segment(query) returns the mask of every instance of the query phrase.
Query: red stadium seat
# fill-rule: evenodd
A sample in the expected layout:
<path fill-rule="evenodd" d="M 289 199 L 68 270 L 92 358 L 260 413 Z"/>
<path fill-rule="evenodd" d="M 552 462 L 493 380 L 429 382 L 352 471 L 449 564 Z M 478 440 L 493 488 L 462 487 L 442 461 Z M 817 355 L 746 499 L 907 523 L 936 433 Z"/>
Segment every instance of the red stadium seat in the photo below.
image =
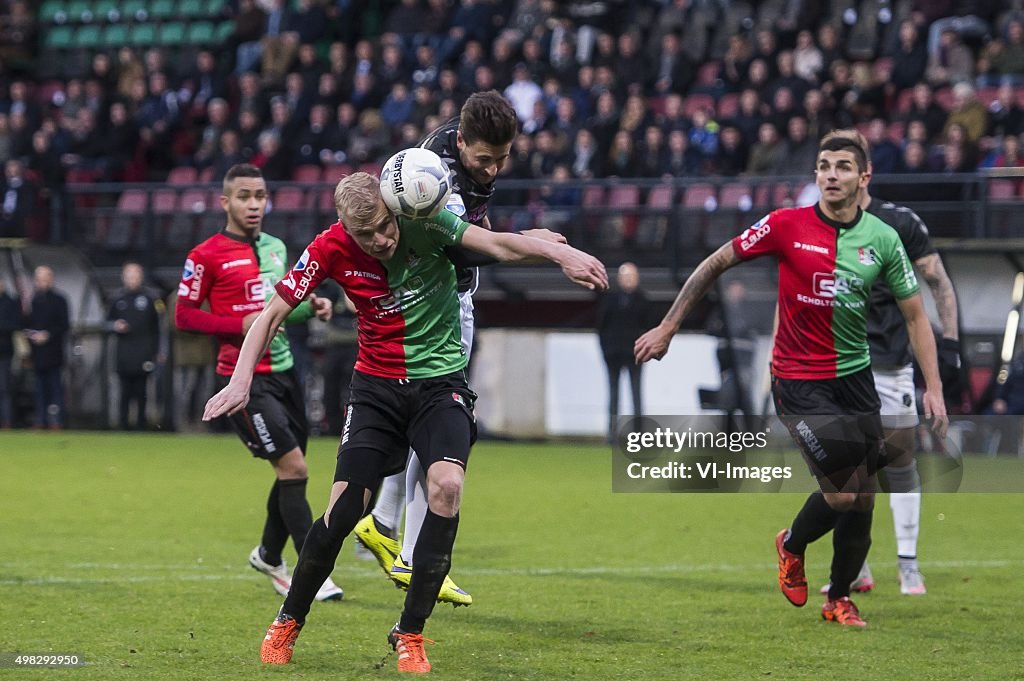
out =
<path fill-rule="evenodd" d="M 1016 198 L 1016 188 L 1014 180 L 1000 179 L 990 180 L 988 194 L 990 199 L 997 200 L 1011 200 Z"/>
<path fill-rule="evenodd" d="M 322 180 L 329 183 L 335 184 L 343 177 L 352 174 L 353 170 L 353 166 L 346 164 L 334 164 L 324 167 L 322 174 Z"/>
<path fill-rule="evenodd" d="M 651 189 L 648 195 L 646 204 L 649 209 L 656 210 L 667 210 L 673 208 L 673 202 L 675 189 L 672 185 L 662 184 Z"/>
<path fill-rule="evenodd" d="M 690 185 L 685 191 L 684 206 L 687 208 L 707 209 L 709 199 L 716 203 L 712 204 L 717 206 L 716 191 L 715 186 L 705 183 Z"/>
<path fill-rule="evenodd" d="M 137 190 L 133 189 L 122 192 L 118 200 L 117 207 L 117 211 L 121 213 L 142 213 L 146 212 L 148 199 L 146 190 Z"/>
<path fill-rule="evenodd" d="M 951 111 L 953 107 L 953 95 L 952 88 L 947 87 L 939 89 L 934 92 L 934 100 L 939 106 L 947 112 Z"/>
<path fill-rule="evenodd" d="M 751 209 L 753 202 L 753 190 L 750 184 L 739 182 L 733 182 L 723 185 L 719 198 L 720 205 L 724 208 L 738 208 L 745 211 Z"/>
<path fill-rule="evenodd" d="M 900 92 L 897 103 L 897 113 L 904 114 L 910 110 L 912 103 L 913 92 L 911 88 L 908 88 Z"/>
<path fill-rule="evenodd" d="M 720 121 L 734 118 L 737 114 L 739 109 L 739 93 L 727 93 L 722 95 L 718 102 L 717 116 Z"/>
<path fill-rule="evenodd" d="M 190 189 L 182 192 L 179 203 L 179 210 L 183 212 L 192 213 L 203 213 L 213 209 L 216 204 L 213 200 L 213 195 L 208 189 Z"/>
<path fill-rule="evenodd" d="M 153 193 L 153 210 L 157 213 L 173 213 L 177 210 L 179 203 L 176 190 L 165 189 L 157 190 Z"/>
<path fill-rule="evenodd" d="M 197 182 L 197 172 L 195 168 L 190 166 L 179 166 L 172 169 L 169 174 L 167 180 L 168 184 L 175 185 L 191 184 Z"/>
<path fill-rule="evenodd" d="M 319 191 L 317 202 L 317 207 L 319 211 L 331 214 L 327 217 L 332 217 L 336 216 L 336 208 L 334 200 L 334 188 Z"/>
<path fill-rule="evenodd" d="M 302 183 L 316 183 L 321 181 L 322 171 L 319 165 L 306 164 L 297 167 L 293 173 L 293 180 Z"/>
<path fill-rule="evenodd" d="M 273 206 L 274 210 L 283 211 L 301 211 L 304 207 L 304 190 L 292 187 L 278 189 L 273 196 Z"/>
<path fill-rule="evenodd" d="M 640 191 L 638 187 L 634 185 L 619 185 L 611 188 L 608 194 L 607 206 L 610 208 L 616 208 L 620 209 L 629 208 L 634 208 L 640 204 Z"/>
<path fill-rule="evenodd" d="M 977 95 L 978 100 L 987 108 L 998 98 L 998 87 L 986 87 L 978 90 Z"/>
<path fill-rule="evenodd" d="M 586 186 L 583 193 L 581 205 L 586 209 L 591 209 L 603 207 L 605 200 L 605 188 L 600 186 L 592 186 Z"/>
<path fill-rule="evenodd" d="M 697 85 L 709 86 L 714 85 L 719 76 L 721 69 L 721 63 L 717 61 L 709 61 L 704 63 L 699 67 L 697 81 Z"/>
<path fill-rule="evenodd" d="M 695 112 L 701 109 L 708 109 L 713 112 L 715 109 L 715 103 L 714 99 L 711 95 L 703 94 L 694 94 L 687 96 L 683 103 L 683 113 L 687 118 L 691 118 Z"/>

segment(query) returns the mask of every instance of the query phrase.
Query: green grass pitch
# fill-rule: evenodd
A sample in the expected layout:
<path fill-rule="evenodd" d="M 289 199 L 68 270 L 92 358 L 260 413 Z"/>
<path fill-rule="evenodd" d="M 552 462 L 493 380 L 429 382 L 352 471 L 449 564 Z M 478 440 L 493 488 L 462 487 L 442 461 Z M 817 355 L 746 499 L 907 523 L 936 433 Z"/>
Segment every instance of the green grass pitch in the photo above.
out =
<path fill-rule="evenodd" d="M 609 450 L 597 446 L 482 443 L 471 458 L 452 577 L 476 599 L 471 608 L 437 607 L 425 633 L 438 643 L 427 648 L 436 679 L 639 679 L 1024 679 L 1024 616 L 1017 612 L 1024 589 L 1024 494 L 925 495 L 920 556 L 930 593 L 918 599 L 898 595 L 894 542 L 886 497 L 879 498 L 871 559 L 878 587 L 857 600 L 870 628 L 857 632 L 821 622 L 816 595 L 803 610 L 790 606 L 777 591 L 773 535 L 790 521 L 803 500 L 798 494 L 611 494 Z M 260 666 L 258 644 L 281 602 L 266 578 L 247 567 L 247 555 L 259 537 L 271 469 L 250 457 L 233 437 L 59 433 L 0 435 L 0 613 L 0 653 L 78 653 L 89 662 L 85 668 L 61 670 L 0 669 L 0 678 L 131 679 L 397 679 L 393 653 L 381 669 L 374 668 L 387 651 L 385 636 L 401 610 L 402 596 L 371 563 L 357 560 L 349 539 L 332 576 L 347 592 L 343 602 L 315 603 L 291 664 L 281 669 Z M 335 440 L 316 439 L 309 449 L 313 514 L 322 513 L 334 467 Z M 825 538 L 808 550 L 809 578 L 815 588 L 827 579 L 830 542 Z M 1024 463 L 1004 460 L 971 460 L 968 464 L 995 477 L 1020 476 Z"/>

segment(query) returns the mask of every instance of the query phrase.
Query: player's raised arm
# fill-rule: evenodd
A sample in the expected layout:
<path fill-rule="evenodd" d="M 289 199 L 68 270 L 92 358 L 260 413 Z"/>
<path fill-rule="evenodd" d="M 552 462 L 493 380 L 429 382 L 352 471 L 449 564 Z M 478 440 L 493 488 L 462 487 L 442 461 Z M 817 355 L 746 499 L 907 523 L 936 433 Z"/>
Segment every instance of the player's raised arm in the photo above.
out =
<path fill-rule="evenodd" d="M 635 361 L 641 363 L 654 359 L 660 360 L 667 352 L 672 338 L 697 301 L 703 297 L 717 278 L 725 271 L 741 262 L 734 249 L 732 242 L 726 242 L 717 251 L 701 262 L 684 284 L 672 305 L 659 325 L 640 336 L 634 344 Z"/>
<path fill-rule="evenodd" d="M 564 273 L 571 281 L 591 290 L 605 290 L 608 286 L 608 279 L 606 270 L 602 263 L 594 257 L 565 244 L 546 239 L 507 233 L 495 233 L 474 225 L 470 225 L 461 239 L 461 244 L 464 248 L 488 255 L 501 262 L 519 262 L 535 258 L 540 258 L 558 264 Z"/>
<path fill-rule="evenodd" d="M 204 411 L 203 420 L 208 421 L 226 414 L 232 414 L 245 407 L 248 402 L 254 368 L 267 349 L 268 345 L 285 319 L 292 310 L 292 306 L 280 296 L 274 295 L 250 327 L 243 343 L 229 384 L 208 401 Z"/>

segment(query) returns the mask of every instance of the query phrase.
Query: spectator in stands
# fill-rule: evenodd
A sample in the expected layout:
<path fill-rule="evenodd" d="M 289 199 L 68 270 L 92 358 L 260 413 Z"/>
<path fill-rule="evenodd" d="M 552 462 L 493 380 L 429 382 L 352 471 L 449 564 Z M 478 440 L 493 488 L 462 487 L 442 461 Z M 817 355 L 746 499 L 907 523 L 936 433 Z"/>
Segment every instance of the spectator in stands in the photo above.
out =
<path fill-rule="evenodd" d="M 229 107 L 227 102 L 220 98 L 211 99 L 206 109 L 208 120 L 207 125 L 201 130 L 198 147 L 193 155 L 193 163 L 198 168 L 204 168 L 212 164 L 215 156 L 218 154 L 222 133 L 229 128 Z"/>
<path fill-rule="evenodd" d="M 763 104 L 759 93 L 753 89 L 746 89 L 740 94 L 739 103 L 739 109 L 732 122 L 742 134 L 744 143 L 748 146 L 757 140 L 759 129 L 765 119 L 766 108 Z"/>
<path fill-rule="evenodd" d="M 140 139 L 147 149 L 146 156 L 147 165 L 150 170 L 167 171 L 173 164 L 170 154 L 166 153 L 179 122 L 181 113 L 176 93 L 170 89 L 166 75 L 162 72 L 154 72 L 149 77 L 149 93 L 136 115 L 136 121 L 139 127 Z"/>
<path fill-rule="evenodd" d="M 413 49 L 415 36 L 422 32 L 429 16 L 427 8 L 423 6 L 419 0 L 403 0 L 391 9 L 384 24 L 384 32 L 389 33 L 394 33 L 400 38 L 405 49 L 409 50 Z"/>
<path fill-rule="evenodd" d="M 313 100 L 314 104 L 321 104 L 326 105 L 333 114 L 341 100 L 341 95 L 339 91 L 337 80 L 333 74 L 326 72 L 320 74 L 317 81 L 316 94 Z"/>
<path fill-rule="evenodd" d="M 766 77 L 767 82 L 773 79 L 778 75 L 775 69 L 776 59 L 778 51 L 778 47 L 777 38 L 775 32 L 766 28 L 759 28 L 754 35 L 754 40 L 753 59 L 763 61 L 767 70 Z"/>
<path fill-rule="evenodd" d="M 24 0 L 11 0 L 4 13 L 0 15 L 0 61 L 11 65 L 17 69 L 26 69 L 30 67 L 33 55 L 34 57 L 37 26 L 35 18 Z"/>
<path fill-rule="evenodd" d="M 824 62 L 821 50 L 816 45 L 811 31 L 806 29 L 799 32 L 796 47 L 793 52 L 793 72 L 810 85 L 818 84 L 824 68 Z"/>
<path fill-rule="evenodd" d="M 988 128 L 985 135 L 992 137 L 1015 136 L 1024 132 L 1024 111 L 1017 105 L 1015 87 L 1007 83 L 1000 86 L 995 100 L 993 100 L 988 109 Z"/>
<path fill-rule="evenodd" d="M 792 50 L 781 50 L 776 57 L 776 76 L 771 82 L 768 89 L 772 98 L 780 90 L 784 88 L 790 91 L 796 101 L 802 100 L 804 95 L 810 88 L 811 84 L 795 73 L 795 59 Z"/>
<path fill-rule="evenodd" d="M 525 64 L 530 75 L 530 79 L 538 83 L 545 81 L 549 76 L 550 66 L 543 54 L 539 43 L 535 38 L 529 37 L 520 44 L 520 49 L 522 57 L 521 62 Z"/>
<path fill-rule="evenodd" d="M 936 171 L 944 173 L 964 173 L 973 171 L 976 165 L 972 162 L 964 144 L 948 142 L 942 145 L 941 152 L 941 157 Z"/>
<path fill-rule="evenodd" d="M 357 71 L 353 79 L 353 84 L 349 99 L 359 111 L 364 111 L 378 108 L 383 99 L 383 95 L 376 81 L 375 75 L 370 71 Z"/>
<path fill-rule="evenodd" d="M 687 133 L 681 129 L 674 129 L 668 135 L 668 144 L 667 153 L 662 168 L 662 175 L 676 177 L 689 177 L 704 175 L 705 158 L 699 151 L 691 146 Z M 718 149 L 720 155 L 722 148 L 720 143 Z M 735 131 L 735 127 L 730 129 Z"/>
<path fill-rule="evenodd" d="M 106 157 L 103 161 L 105 167 L 102 181 L 119 181 L 124 179 L 126 170 L 136 156 L 138 150 L 139 132 L 133 120 L 129 116 L 124 102 L 116 101 L 110 106 L 106 128 L 101 134 L 101 139 L 106 148 Z"/>
<path fill-rule="evenodd" d="M 944 126 L 944 131 L 948 131 L 951 126 L 960 124 L 964 129 L 969 143 L 976 144 L 986 132 L 988 125 L 988 115 L 985 107 L 977 98 L 973 86 L 965 82 L 959 82 L 953 88 L 954 103 Z"/>
<path fill-rule="evenodd" d="M 535 102 L 541 99 L 543 94 L 541 87 L 531 80 L 529 72 L 525 63 L 520 62 L 516 64 L 513 70 L 513 81 L 504 91 L 504 95 L 512 104 L 521 123 L 530 119 L 533 115 Z"/>
<path fill-rule="evenodd" d="M 14 350 L 13 333 L 22 327 L 22 322 L 20 306 L 16 298 L 6 291 L 3 278 L 0 278 L 0 430 L 7 430 L 15 425 L 13 405 L 15 389 L 13 381 L 12 365 L 14 357 Z"/>
<path fill-rule="evenodd" d="M 376 109 L 368 109 L 359 114 L 357 126 L 349 134 L 349 162 L 358 164 L 378 161 L 390 155 L 390 132 L 385 126 L 380 114 Z"/>
<path fill-rule="evenodd" d="M 2 202 L 0 206 L 0 237 L 27 237 L 29 233 L 29 221 L 34 211 L 36 196 L 35 188 L 25 175 L 22 161 L 17 158 L 10 158 L 4 164 L 4 174 L 0 186 L 0 198 Z"/>
<path fill-rule="evenodd" d="M 788 126 L 789 119 L 799 114 L 798 106 L 791 91 L 786 87 L 782 87 L 774 92 L 771 104 L 771 113 L 767 116 L 766 120 L 774 124 L 777 130 L 785 130 Z"/>
<path fill-rule="evenodd" d="M 695 66 L 681 48 L 681 39 L 679 34 L 672 32 L 664 34 L 661 39 L 661 48 L 654 61 L 650 70 L 654 78 L 650 91 L 653 96 L 662 96 L 672 93 L 683 93 L 688 92 L 695 77 Z"/>
<path fill-rule="evenodd" d="M 260 39 L 260 50 L 262 81 L 265 86 L 280 83 L 289 68 L 297 50 L 299 42 L 296 34 L 289 30 L 292 16 L 288 0 L 271 0 L 267 13 L 265 29 Z"/>
<path fill-rule="evenodd" d="M 178 73 L 176 64 L 168 61 L 168 52 L 158 47 L 151 47 L 143 52 L 143 63 L 147 78 L 156 73 L 163 73 L 171 90 L 176 89 L 178 82 Z M 85 83 L 88 85 L 88 78 Z"/>
<path fill-rule="evenodd" d="M 926 82 L 921 82 L 913 87 L 911 105 L 903 117 L 904 121 L 922 120 L 928 133 L 928 140 L 933 139 L 943 130 L 948 114 L 934 101 L 932 88 Z"/>
<path fill-rule="evenodd" d="M 330 132 L 329 128 L 330 120 L 330 111 L 325 104 L 317 104 L 312 107 L 309 116 L 308 125 L 297 135 L 295 147 L 295 165 L 320 165 L 333 162 L 332 154 L 328 150 Z"/>
<path fill-rule="evenodd" d="M 70 320 L 67 301 L 64 296 L 54 289 L 54 272 L 49 266 L 38 266 L 34 271 L 34 293 L 23 322 L 25 335 L 30 345 L 32 366 L 35 377 L 35 428 L 61 429 L 66 421 L 63 386 L 63 369 L 65 358 L 66 335 L 70 329 Z"/>
<path fill-rule="evenodd" d="M 925 145 L 920 142 L 912 141 L 907 143 L 902 156 L 899 172 L 904 173 L 920 173 L 929 172 L 927 150 Z"/>
<path fill-rule="evenodd" d="M 638 142 L 642 137 L 644 131 L 649 122 L 648 115 L 647 101 L 643 96 L 636 94 L 628 96 L 624 104 L 622 114 L 619 121 L 619 129 L 628 132 L 632 137 L 634 142 Z"/>
<path fill-rule="evenodd" d="M 551 171 L 550 182 L 545 183 L 539 194 L 539 203 L 544 208 L 539 220 L 546 228 L 561 232 L 565 232 L 573 227 L 573 219 L 580 204 L 580 188 L 572 183 L 573 178 L 568 167 L 561 163 L 555 165 Z"/>
<path fill-rule="evenodd" d="M 190 105 L 193 114 L 200 113 L 207 109 L 210 102 L 216 99 L 222 101 L 227 91 L 225 84 L 217 68 L 213 53 L 208 49 L 201 49 L 196 54 L 194 67 L 184 80 L 182 87 L 184 101 Z"/>
<path fill-rule="evenodd" d="M 942 31 L 938 49 L 930 52 L 926 76 L 928 83 L 934 87 L 939 87 L 956 83 L 973 81 L 975 62 L 970 50 L 962 42 L 958 34 L 952 28 Z"/>
<path fill-rule="evenodd" d="M 825 109 L 825 99 L 820 90 L 811 88 L 805 95 L 803 101 L 803 114 L 808 125 L 808 137 L 812 139 L 819 139 L 834 128 L 832 113 Z"/>
<path fill-rule="evenodd" d="M 713 116 L 713 111 L 708 107 L 701 107 L 694 111 L 692 118 L 692 126 L 688 132 L 689 146 L 701 155 L 703 166 L 711 164 L 716 155 L 719 141 L 720 126 Z"/>
<path fill-rule="evenodd" d="M 10 143 L 9 152 L 11 158 L 20 158 L 25 156 L 30 153 L 31 147 L 31 138 L 32 128 L 24 111 L 16 109 L 9 113 L 8 121 L 10 136 Z"/>
<path fill-rule="evenodd" d="M 234 74 L 237 76 L 250 71 L 259 63 L 262 50 L 260 41 L 266 31 L 268 18 L 266 12 L 253 0 L 239 0 L 233 30 L 224 43 L 224 49 L 235 58 Z"/>
<path fill-rule="evenodd" d="M 1007 24 L 1005 41 L 999 40 L 993 40 L 986 46 L 978 63 L 979 79 L 982 85 L 1020 85 L 1024 80 L 1024 22 L 1019 18 L 1013 18 Z"/>
<path fill-rule="evenodd" d="M 326 71 L 326 65 L 317 53 L 315 44 L 300 44 L 297 54 L 297 61 L 293 71 L 300 75 L 302 79 L 306 90 L 312 92 L 316 92 L 320 75 Z"/>
<path fill-rule="evenodd" d="M 574 100 L 567 96 L 563 96 L 558 99 L 555 109 L 554 117 L 548 122 L 548 128 L 561 140 L 561 146 L 568 148 L 575 138 L 581 122 L 575 108 Z"/>
<path fill-rule="evenodd" d="M 747 80 L 749 66 L 753 53 L 752 48 L 744 33 L 738 33 L 729 37 L 727 50 L 723 57 L 722 77 L 724 81 L 730 88 L 735 90 L 740 89 Z"/>
<path fill-rule="evenodd" d="M 218 145 L 218 150 L 212 159 L 211 168 L 211 177 L 221 177 L 234 165 L 244 162 L 247 157 L 243 154 L 239 133 L 231 128 L 222 132 Z"/>
<path fill-rule="evenodd" d="M 627 178 L 637 176 L 637 161 L 634 144 L 633 137 L 630 133 L 624 130 L 620 130 L 614 136 L 605 165 L 604 172 L 606 177 L 620 177 Z"/>
<path fill-rule="evenodd" d="M 424 44 L 416 48 L 414 61 L 411 67 L 411 80 L 414 85 L 425 85 L 432 88 L 436 87 L 440 71 L 440 64 L 437 60 L 436 53 L 432 46 Z"/>
<path fill-rule="evenodd" d="M 132 96 L 132 90 L 135 82 L 145 80 L 145 68 L 135 51 L 130 46 L 122 46 L 117 53 L 117 78 L 116 95 L 126 100 Z M 70 80 L 68 86 L 70 90 Z"/>
<path fill-rule="evenodd" d="M 23 115 L 30 131 L 37 129 L 41 120 L 41 108 L 30 96 L 27 83 L 22 80 L 15 80 L 9 84 L 7 100 L 2 102 L 2 110 L 12 116 L 18 114 Z"/>
<path fill-rule="evenodd" d="M 460 83 L 472 83 L 475 79 L 476 69 L 486 64 L 486 59 L 483 47 L 479 41 L 472 40 L 466 43 L 465 47 L 462 53 L 455 62 L 455 67 Z"/>
<path fill-rule="evenodd" d="M 1001 143 L 994 147 L 988 156 L 980 165 L 981 168 L 1011 168 L 1024 167 L 1024 156 L 1022 156 L 1021 149 L 1020 137 L 1016 135 L 1008 135 L 1002 139 Z"/>
<path fill-rule="evenodd" d="M 665 172 L 665 168 L 668 158 L 668 152 L 664 134 L 661 128 L 656 125 L 652 124 L 646 127 L 643 140 L 637 152 L 637 177 L 650 178 L 661 177 Z"/>
<path fill-rule="evenodd" d="M 274 131 L 282 142 L 291 138 L 293 131 L 298 128 L 300 121 L 293 117 L 292 112 L 283 96 L 278 95 L 272 98 L 270 108 L 270 121 L 263 131 Z"/>
<path fill-rule="evenodd" d="M 549 130 L 540 130 L 534 137 L 534 147 L 529 158 L 529 167 L 530 177 L 534 179 L 548 178 L 560 161 L 562 155 L 556 144 L 555 136 Z"/>
<path fill-rule="evenodd" d="M 258 150 L 258 139 L 262 129 L 259 115 L 253 109 L 247 108 L 242 108 L 239 113 L 238 139 L 239 147 L 242 157 L 246 160 L 250 159 L 255 155 Z"/>
<path fill-rule="evenodd" d="M 296 123 L 296 128 L 300 121 L 307 121 L 313 101 L 313 93 L 306 89 L 304 80 L 298 72 L 290 72 L 285 77 L 285 91 L 282 96 L 290 114 L 290 119 Z"/>
<path fill-rule="evenodd" d="M 584 126 L 592 131 L 595 138 L 602 149 L 602 154 L 606 153 L 610 147 L 610 141 L 619 127 L 620 114 L 617 102 L 613 93 L 609 91 L 604 91 L 599 94 L 596 102 L 595 113 Z"/>
<path fill-rule="evenodd" d="M 146 430 L 147 426 L 146 413 L 149 377 L 156 370 L 160 339 L 160 316 L 163 310 L 163 302 L 143 288 L 144 270 L 138 262 L 128 262 L 123 265 L 121 275 L 123 288 L 115 297 L 108 311 L 107 320 L 116 341 L 115 368 L 120 384 L 119 422 L 121 430 L 129 430 L 133 428 L 129 416 L 131 406 L 135 407 L 135 429 Z"/>
<path fill-rule="evenodd" d="M 874 174 L 879 175 L 895 173 L 900 168 L 901 152 L 897 145 L 888 139 L 886 124 L 882 118 L 875 118 L 868 125 L 866 137 L 870 144 L 870 160 L 872 164 Z"/>
<path fill-rule="evenodd" d="M 986 19 L 976 14 L 987 13 L 978 9 L 985 3 L 972 0 L 952 3 L 952 7 L 942 8 L 945 3 L 932 1 L 933 11 L 938 13 L 934 21 L 930 22 L 928 40 L 928 47 L 929 55 L 933 56 L 943 48 L 945 35 L 952 32 L 959 39 L 964 36 L 979 39 L 983 38 L 990 34 L 990 26 Z"/>
<path fill-rule="evenodd" d="M 898 44 L 889 56 L 893 59 L 893 65 L 892 84 L 898 92 L 911 87 L 923 80 L 928 63 L 928 57 L 924 42 L 919 33 L 917 24 L 913 20 L 907 19 L 900 23 Z"/>
<path fill-rule="evenodd" d="M 727 124 L 722 129 L 719 142 L 718 152 L 713 165 L 714 172 L 727 177 L 734 177 L 744 172 L 748 163 L 748 152 L 746 143 L 740 130 L 735 125 Z"/>
<path fill-rule="evenodd" d="M 603 175 L 603 161 L 600 148 L 595 139 L 593 134 L 589 128 L 583 127 L 577 131 L 569 155 L 569 162 L 572 175 L 579 179 L 589 180 Z"/>
<path fill-rule="evenodd" d="M 66 202 L 65 185 L 66 170 L 60 159 L 60 155 L 53 147 L 50 135 L 41 129 L 35 132 L 32 139 L 33 151 L 29 157 L 27 166 L 37 179 L 39 194 L 45 205 L 49 206 L 49 242 L 56 244 L 63 243 L 65 235 L 63 231 L 65 224 L 64 218 Z"/>
<path fill-rule="evenodd" d="M 269 129 L 262 132 L 258 139 L 258 151 L 252 158 L 250 162 L 262 171 L 263 178 L 270 182 L 290 180 L 292 173 L 291 151 L 283 148 L 280 135 L 275 129 Z"/>
<path fill-rule="evenodd" d="M 780 175 L 806 175 L 812 172 L 816 165 L 818 150 L 818 141 L 808 136 L 807 120 L 802 116 L 796 115 L 787 120 L 787 137 L 784 143 L 784 150 L 779 159 L 775 172 Z"/>
<path fill-rule="evenodd" d="M 757 176 L 766 176 L 774 173 L 780 162 L 784 149 L 777 130 L 774 124 L 766 122 L 761 125 L 758 132 L 758 141 L 751 149 L 745 174 Z"/>
<path fill-rule="evenodd" d="M 748 67 L 746 80 L 742 84 L 743 89 L 752 89 L 763 93 L 767 93 L 770 84 L 771 74 L 768 63 L 762 57 L 755 57 L 750 63 Z"/>
<path fill-rule="evenodd" d="M 833 64 L 834 62 L 843 58 L 843 51 L 840 45 L 840 40 L 838 30 L 836 24 L 829 22 L 824 22 L 819 28 L 817 34 L 817 44 L 822 53 L 822 58 L 825 65 Z"/>
<path fill-rule="evenodd" d="M 616 289 L 608 292 L 601 301 L 598 316 L 598 334 L 602 353 L 608 373 L 609 389 L 608 429 L 609 437 L 614 433 L 616 419 L 619 415 L 619 382 L 622 370 L 628 371 L 632 395 L 633 411 L 634 416 L 643 416 L 641 385 L 642 365 L 633 360 L 633 346 L 635 341 L 651 324 L 651 310 L 646 295 L 639 287 L 639 271 L 634 263 L 625 262 L 618 269 Z"/>

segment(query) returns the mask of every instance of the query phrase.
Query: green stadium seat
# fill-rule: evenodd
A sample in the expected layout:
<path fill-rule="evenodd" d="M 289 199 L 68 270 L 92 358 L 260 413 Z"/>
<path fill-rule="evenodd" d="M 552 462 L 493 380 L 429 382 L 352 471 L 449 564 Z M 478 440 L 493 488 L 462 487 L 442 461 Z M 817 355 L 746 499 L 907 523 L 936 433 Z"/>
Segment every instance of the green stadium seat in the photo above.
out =
<path fill-rule="evenodd" d="M 215 30 L 214 42 L 217 44 L 223 44 L 232 33 L 235 27 L 233 21 L 224 21 L 217 26 Z"/>
<path fill-rule="evenodd" d="M 154 24 L 142 23 L 134 26 L 131 30 L 129 41 L 131 45 L 145 47 L 154 44 L 156 36 L 156 28 Z"/>
<path fill-rule="evenodd" d="M 175 4 L 173 0 L 156 0 L 153 2 L 149 3 L 149 9 L 150 15 L 153 19 L 164 20 L 176 18 Z"/>
<path fill-rule="evenodd" d="M 114 0 L 97 0 L 93 3 L 92 12 L 96 21 L 115 23 L 121 20 L 121 14 L 118 3 Z"/>
<path fill-rule="evenodd" d="M 204 5 L 204 0 L 181 0 L 178 9 L 178 15 L 182 18 L 192 18 L 203 17 L 206 13 L 206 9 Z"/>
<path fill-rule="evenodd" d="M 101 43 L 105 48 L 116 49 L 128 43 L 129 27 L 123 23 L 109 25 L 103 34 Z"/>
<path fill-rule="evenodd" d="M 52 28 L 46 33 L 45 44 L 48 49 L 55 50 L 64 50 L 71 47 L 73 35 L 73 29 L 69 26 L 57 26 Z"/>
<path fill-rule="evenodd" d="M 214 29 L 212 23 L 203 21 L 204 22 L 193 22 L 189 28 L 187 42 L 194 45 L 208 45 L 214 43 Z"/>
<path fill-rule="evenodd" d="M 127 0 L 121 3 L 121 10 L 123 19 L 127 21 L 145 21 L 149 15 L 147 4 L 144 0 Z"/>
<path fill-rule="evenodd" d="M 93 49 L 100 46 L 101 30 L 98 25 L 84 25 L 79 28 L 75 34 L 73 41 L 74 47 L 84 49 Z"/>
<path fill-rule="evenodd" d="M 66 6 L 64 0 L 47 0 L 42 5 L 37 16 L 40 23 L 44 24 L 55 23 L 65 23 L 67 20 Z"/>
<path fill-rule="evenodd" d="M 161 24 L 158 37 L 158 44 L 165 46 L 177 46 L 185 43 L 185 25 L 181 22 L 170 22 Z"/>
<path fill-rule="evenodd" d="M 77 23 L 88 23 L 93 21 L 94 17 L 91 3 L 86 0 L 74 0 L 67 5 L 67 13 L 69 21 Z"/>
<path fill-rule="evenodd" d="M 225 0 L 208 0 L 206 4 L 206 14 L 208 17 L 215 18 L 220 17 L 226 4 Z"/>

